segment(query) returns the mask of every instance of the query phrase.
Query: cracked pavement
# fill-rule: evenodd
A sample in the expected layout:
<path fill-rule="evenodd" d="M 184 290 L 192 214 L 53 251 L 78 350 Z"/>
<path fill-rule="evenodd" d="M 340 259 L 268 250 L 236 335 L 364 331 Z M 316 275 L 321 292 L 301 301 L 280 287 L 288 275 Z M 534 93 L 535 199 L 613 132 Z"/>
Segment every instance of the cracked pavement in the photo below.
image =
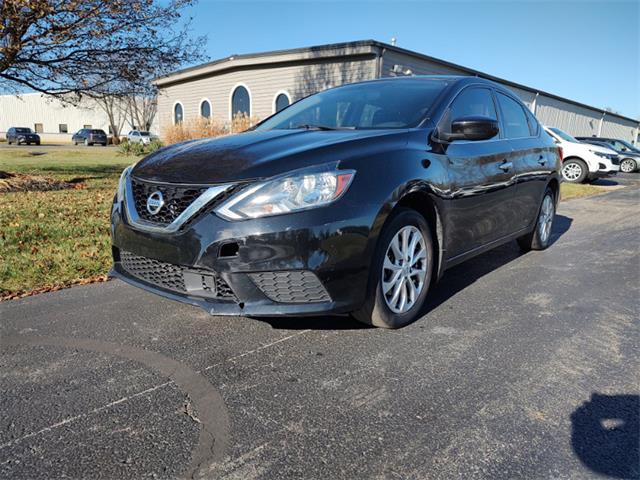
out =
<path fill-rule="evenodd" d="M 0 478 L 9 478 L 289 478 L 435 478 L 639 478 L 640 347 L 639 302 L 640 176 L 621 176 L 615 180 L 626 187 L 598 196 L 561 203 L 554 229 L 554 243 L 547 251 L 521 254 L 514 242 L 451 269 L 432 291 L 424 318 L 397 332 L 366 328 L 346 317 L 252 319 L 213 317 L 196 308 L 175 303 L 115 281 L 0 303 Z"/>

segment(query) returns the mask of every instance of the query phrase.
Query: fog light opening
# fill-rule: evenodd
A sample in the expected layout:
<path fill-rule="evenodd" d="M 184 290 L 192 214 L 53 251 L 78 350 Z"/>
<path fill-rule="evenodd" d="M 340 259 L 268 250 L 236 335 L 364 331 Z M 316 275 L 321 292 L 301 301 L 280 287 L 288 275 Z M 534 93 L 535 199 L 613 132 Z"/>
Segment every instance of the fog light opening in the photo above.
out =
<path fill-rule="evenodd" d="M 238 255 L 239 250 L 239 246 L 237 242 L 233 242 L 222 245 L 220 248 L 219 254 L 219 258 L 223 258 L 234 257 Z"/>

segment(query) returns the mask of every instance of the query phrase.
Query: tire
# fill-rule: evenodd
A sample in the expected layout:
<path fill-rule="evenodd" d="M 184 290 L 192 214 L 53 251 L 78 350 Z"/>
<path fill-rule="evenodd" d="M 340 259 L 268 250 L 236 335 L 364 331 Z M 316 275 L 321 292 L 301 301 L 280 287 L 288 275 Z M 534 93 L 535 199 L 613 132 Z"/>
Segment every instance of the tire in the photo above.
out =
<path fill-rule="evenodd" d="M 637 168 L 637 164 L 635 160 L 631 158 L 626 158 L 621 161 L 620 166 L 620 171 L 624 173 L 629 173 L 634 172 Z"/>
<path fill-rule="evenodd" d="M 365 302 L 361 308 L 351 314 L 360 322 L 382 328 L 400 328 L 416 320 L 426 299 L 431 281 L 434 260 L 432 235 L 429 227 L 423 216 L 414 210 L 406 208 L 399 208 L 392 213 L 392 217 L 388 220 L 379 237 L 371 266 Z M 410 259 L 407 264 L 407 257 L 396 258 L 393 252 L 397 250 L 392 246 L 392 242 L 399 241 L 396 245 L 401 250 L 403 246 L 403 234 L 407 239 L 407 243 L 418 240 L 411 254 L 408 247 L 403 248 Z M 424 257 L 419 253 L 424 250 Z M 411 289 L 411 285 L 415 286 L 415 290 Z M 410 300 L 413 292 L 413 302 Z M 399 279 L 394 282 L 393 277 Z M 388 288 L 385 295 L 384 288 Z M 409 268 L 416 265 L 415 269 Z"/>
<path fill-rule="evenodd" d="M 534 229 L 528 234 L 517 239 L 518 244 L 522 250 L 526 252 L 532 250 L 544 250 L 549 246 L 555 213 L 556 204 L 555 199 L 555 193 L 551 188 L 547 187 L 538 210 L 536 222 Z"/>
<path fill-rule="evenodd" d="M 8 145 L 12 145 L 12 142 L 7 140 Z"/>
<path fill-rule="evenodd" d="M 36 146 L 40 146 L 41 144 L 40 140 L 39 142 L 38 140 L 35 144 Z"/>
<path fill-rule="evenodd" d="M 588 168 L 585 162 L 579 159 L 571 158 L 563 162 L 562 169 L 562 176 L 564 181 L 572 183 L 583 183 L 588 175 Z"/>
<path fill-rule="evenodd" d="M 75 141 L 73 142 L 74 146 L 77 146 L 79 144 L 77 143 L 79 142 Z"/>

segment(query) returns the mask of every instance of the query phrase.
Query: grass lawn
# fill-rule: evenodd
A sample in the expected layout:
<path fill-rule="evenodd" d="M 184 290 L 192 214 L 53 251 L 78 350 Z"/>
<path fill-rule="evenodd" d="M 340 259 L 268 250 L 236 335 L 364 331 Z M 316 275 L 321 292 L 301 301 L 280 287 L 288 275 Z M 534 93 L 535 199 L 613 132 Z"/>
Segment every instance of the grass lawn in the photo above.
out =
<path fill-rule="evenodd" d="M 134 162 L 136 157 L 121 156 L 115 149 L 98 147 L 74 150 L 48 150 L 42 155 L 31 155 L 32 150 L 26 147 L 18 149 L 0 149 L 0 170 L 16 173 L 35 173 L 62 180 L 83 179 L 85 189 L 41 192 L 0 193 L 0 299 L 37 291 L 61 288 L 69 285 L 103 277 L 107 272 L 110 265 L 109 210 L 122 168 Z M 604 191 L 600 186 L 562 184 L 562 200 L 590 195 Z"/>
<path fill-rule="evenodd" d="M 82 178 L 87 188 L 61 191 L 0 193 L 0 298 L 17 295 L 34 290 L 57 288 L 104 275 L 108 270 L 110 263 L 109 223 L 109 210 L 119 176 L 123 168 L 134 161 L 135 157 L 120 156 L 115 149 L 88 148 L 84 150 L 70 150 L 52 151 L 48 149 L 43 155 L 31 155 L 29 147 L 17 149 L 0 149 L 0 170 L 16 173 L 35 173 L 63 180 Z"/>
<path fill-rule="evenodd" d="M 577 198 L 584 197 L 600 193 L 607 191 L 607 189 L 599 186 L 587 184 L 581 184 L 561 183 L 561 200 L 568 200 L 573 198 Z"/>

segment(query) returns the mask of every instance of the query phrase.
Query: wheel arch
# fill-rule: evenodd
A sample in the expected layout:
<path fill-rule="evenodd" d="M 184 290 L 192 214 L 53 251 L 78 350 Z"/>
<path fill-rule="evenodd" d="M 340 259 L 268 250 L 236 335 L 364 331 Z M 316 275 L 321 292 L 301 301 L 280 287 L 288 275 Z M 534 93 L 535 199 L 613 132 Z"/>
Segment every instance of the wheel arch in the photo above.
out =
<path fill-rule="evenodd" d="M 586 165 L 589 173 L 590 172 L 597 171 L 598 167 L 594 169 L 592 164 L 587 160 L 584 158 L 574 154 L 565 158 L 563 158 L 562 164 L 564 165 L 567 161 L 572 160 L 576 160 L 580 161 Z"/>
<path fill-rule="evenodd" d="M 559 179 L 554 176 L 549 180 L 547 184 L 547 188 L 551 188 L 554 192 L 555 198 L 556 207 L 560 200 L 560 183 Z"/>
<path fill-rule="evenodd" d="M 444 230 L 442 214 L 442 209 L 437 198 L 428 185 L 423 185 L 397 190 L 379 211 L 372 229 L 369 255 L 373 255 L 381 232 L 395 211 L 399 208 L 410 208 L 416 211 L 425 218 L 433 235 L 434 257 L 435 263 L 433 273 L 433 277 L 436 281 L 442 276 L 444 263 L 443 259 L 445 251 L 444 246 Z"/>

